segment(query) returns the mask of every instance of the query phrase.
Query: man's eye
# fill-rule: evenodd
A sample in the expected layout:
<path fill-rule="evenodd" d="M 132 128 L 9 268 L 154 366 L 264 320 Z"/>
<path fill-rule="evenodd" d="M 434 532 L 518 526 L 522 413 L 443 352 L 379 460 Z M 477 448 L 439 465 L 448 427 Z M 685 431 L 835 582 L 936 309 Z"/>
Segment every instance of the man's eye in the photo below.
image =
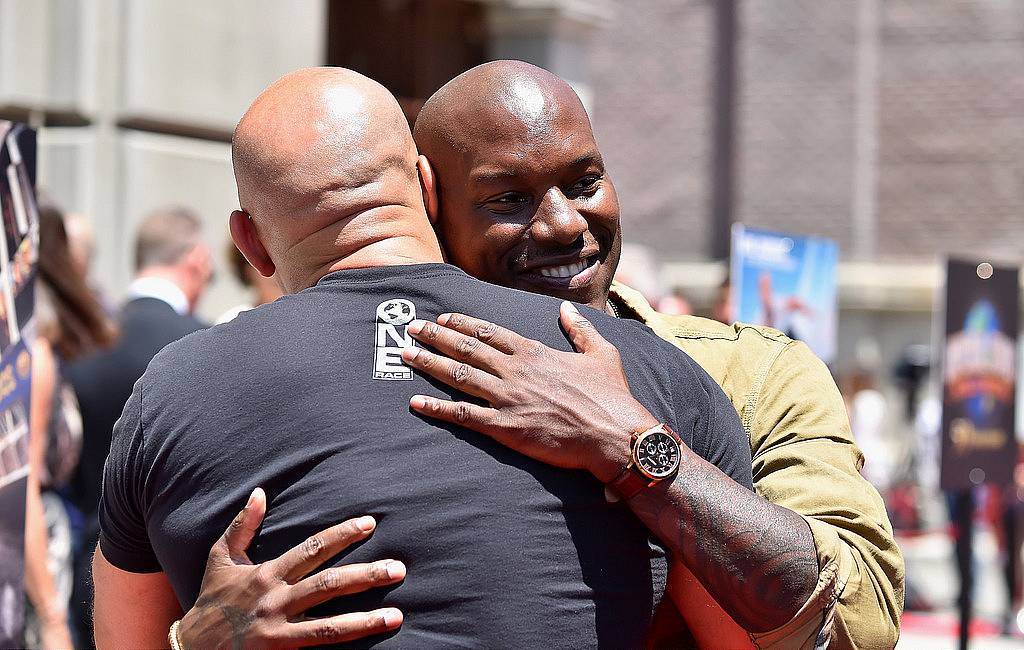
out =
<path fill-rule="evenodd" d="M 597 175 L 593 175 L 582 178 L 571 186 L 568 193 L 571 197 L 586 196 L 590 196 L 596 193 L 600 183 L 601 177 Z"/>
<path fill-rule="evenodd" d="M 510 192 L 490 198 L 486 203 L 490 209 L 500 211 L 511 211 L 516 209 L 530 200 L 524 194 Z"/>

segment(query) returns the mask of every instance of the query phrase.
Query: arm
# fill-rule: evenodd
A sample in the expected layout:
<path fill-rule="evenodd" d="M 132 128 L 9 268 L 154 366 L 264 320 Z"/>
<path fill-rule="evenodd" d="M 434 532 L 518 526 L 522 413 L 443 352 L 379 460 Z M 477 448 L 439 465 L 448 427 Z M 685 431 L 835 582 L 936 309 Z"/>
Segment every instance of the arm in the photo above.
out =
<path fill-rule="evenodd" d="M 652 426 L 657 421 L 631 396 L 617 353 L 569 303 L 563 303 L 562 323 L 580 354 L 558 352 L 489 323 L 460 315 L 442 316 L 437 324 L 416 322 L 408 328 L 415 338 L 435 348 L 441 355 L 415 347 L 402 354 L 407 363 L 441 381 L 489 403 L 488 407 L 415 395 L 410 404 L 417 412 L 476 430 L 539 461 L 562 467 L 588 470 L 604 484 L 612 480 L 627 463 L 629 434 Z M 685 447 L 678 477 L 645 491 L 630 501 L 631 508 L 701 582 L 735 621 L 751 632 L 769 631 L 788 621 L 799 610 L 813 590 L 819 574 L 810 530 L 798 515 L 758 497 Z M 735 415 L 718 418 L 718 427 L 740 427 Z"/>
<path fill-rule="evenodd" d="M 307 574 L 348 546 L 369 536 L 376 525 L 372 518 L 365 517 L 345 522 L 324 530 L 274 560 L 254 565 L 245 553 L 266 514 L 266 496 L 259 487 L 211 549 L 200 593 L 195 604 L 184 616 L 165 573 L 132 573 L 113 566 L 97 548 L 93 564 L 95 587 L 94 621 L 97 647 L 169 647 L 168 632 L 174 620 L 181 619 L 177 637 L 182 648 L 294 647 L 326 643 L 341 643 L 396 629 L 402 622 L 402 613 L 392 608 L 320 618 L 305 618 L 304 611 L 333 598 L 399 582 L 405 577 L 405 565 L 391 560 L 329 568 L 306 578 Z"/>
<path fill-rule="evenodd" d="M 49 343 L 40 338 L 32 346 L 32 387 L 30 401 L 29 474 L 26 491 L 25 552 L 25 583 L 27 594 L 40 619 L 43 647 L 70 647 L 71 639 L 67 621 L 67 609 L 65 604 L 58 601 L 57 589 L 48 566 L 48 536 L 42 498 L 40 478 L 45 469 L 45 461 L 50 416 L 57 375 L 56 363 Z"/>
<path fill-rule="evenodd" d="M 369 612 L 357 612 L 322 618 L 307 618 L 305 611 L 330 599 L 400 582 L 405 576 L 405 564 L 392 560 L 328 568 L 307 577 L 309 573 L 350 545 L 366 539 L 374 531 L 376 523 L 371 516 L 353 519 L 323 530 L 277 558 L 261 564 L 253 564 L 246 552 L 266 513 L 266 495 L 257 487 L 247 503 L 211 549 L 199 596 L 195 604 L 182 619 L 179 630 L 181 645 L 186 648 L 292 647 L 349 641 L 397 629 L 403 621 L 402 612 L 393 608 L 384 608 Z"/>
<path fill-rule="evenodd" d="M 726 613 L 689 569 L 679 561 L 673 559 L 669 569 L 667 593 L 674 607 L 685 622 L 687 628 L 699 648 L 729 648 L 737 650 L 754 647 L 747 631 L 742 628 Z M 674 638 L 669 635 L 659 647 L 673 647 Z"/>
<path fill-rule="evenodd" d="M 759 406 L 751 414 L 750 425 L 755 489 L 766 498 L 801 515 L 812 532 L 823 579 L 813 599 L 819 599 L 826 623 L 832 619 L 832 643 L 840 647 L 893 647 L 898 639 L 903 597 L 904 565 L 879 493 L 859 473 L 864 459 L 851 438 L 845 406 L 828 369 L 803 343 L 789 342 L 764 373 L 764 385 L 759 387 Z M 827 576 L 834 576 L 832 585 L 826 585 Z"/>
<path fill-rule="evenodd" d="M 165 573 L 133 573 L 121 570 L 106 560 L 98 547 L 93 557 L 94 601 L 94 634 L 97 648 L 169 648 L 168 630 L 172 622 L 180 616 L 181 610 Z"/>
<path fill-rule="evenodd" d="M 405 566 L 390 560 L 328 568 L 308 576 L 316 568 L 354 542 L 367 538 L 375 525 L 371 517 L 347 521 L 317 533 L 278 558 L 256 565 L 245 554 L 266 514 L 266 495 L 258 487 L 211 549 L 198 600 L 177 628 L 187 648 L 212 648 L 232 646 L 284 647 L 346 641 L 394 629 L 401 624 L 402 614 L 393 608 L 321 618 L 307 618 L 304 611 L 331 598 L 401 581 L 405 574 Z M 99 513 L 101 530 L 94 578 L 96 597 L 96 627 L 108 634 L 103 640 L 114 642 L 123 629 L 130 633 L 134 647 L 146 647 L 144 640 L 166 639 L 170 624 L 180 611 L 163 575 L 159 559 L 149 540 L 145 479 L 147 466 L 142 410 L 145 377 L 137 383 L 116 427 L 105 467 Z M 152 606 L 152 612 L 135 606 L 141 599 Z"/>

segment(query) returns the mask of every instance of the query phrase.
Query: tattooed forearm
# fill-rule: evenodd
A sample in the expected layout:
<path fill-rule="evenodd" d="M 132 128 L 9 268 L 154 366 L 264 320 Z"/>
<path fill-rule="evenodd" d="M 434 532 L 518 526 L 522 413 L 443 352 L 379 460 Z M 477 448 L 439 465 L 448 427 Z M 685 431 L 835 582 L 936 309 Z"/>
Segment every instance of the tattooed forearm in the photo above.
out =
<path fill-rule="evenodd" d="M 773 504 L 742 487 L 715 467 L 685 449 L 681 466 L 674 482 L 642 492 L 630 502 L 633 510 L 705 586 L 720 605 L 737 623 L 750 632 L 761 632 L 773 629 L 789 621 L 812 593 L 818 579 L 819 569 L 813 539 L 805 521 L 794 512 Z"/>

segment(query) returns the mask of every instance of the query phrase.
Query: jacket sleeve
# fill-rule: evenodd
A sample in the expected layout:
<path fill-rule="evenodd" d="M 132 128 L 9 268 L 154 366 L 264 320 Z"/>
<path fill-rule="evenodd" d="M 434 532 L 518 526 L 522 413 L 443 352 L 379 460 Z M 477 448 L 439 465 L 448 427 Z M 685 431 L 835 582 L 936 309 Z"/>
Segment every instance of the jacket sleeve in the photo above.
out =
<path fill-rule="evenodd" d="M 813 534 L 821 573 L 817 589 L 795 618 L 781 628 L 752 638 L 761 647 L 892 648 L 897 643 L 904 591 L 904 563 L 879 493 L 860 475 L 864 457 L 853 442 L 845 405 L 826 366 L 801 342 L 789 342 L 760 369 L 760 390 L 753 389 L 741 419 L 751 436 L 754 486 L 757 492 L 772 502 L 791 509 L 805 518 Z"/>

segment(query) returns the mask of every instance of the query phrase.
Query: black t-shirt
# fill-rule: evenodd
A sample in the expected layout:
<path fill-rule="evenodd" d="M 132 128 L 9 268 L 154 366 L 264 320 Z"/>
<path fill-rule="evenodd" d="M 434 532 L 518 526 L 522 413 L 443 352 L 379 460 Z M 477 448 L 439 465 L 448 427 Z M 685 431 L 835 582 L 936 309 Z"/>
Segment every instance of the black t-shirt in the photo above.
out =
<path fill-rule="evenodd" d="M 395 606 L 406 614 L 398 633 L 359 641 L 389 647 L 640 647 L 666 585 L 666 554 L 626 505 L 605 503 L 602 485 L 588 473 L 548 467 L 503 447 L 483 435 L 423 418 L 409 411 L 408 400 L 417 393 L 459 397 L 458 393 L 411 372 L 400 360 L 406 324 L 413 316 L 428 319 L 453 311 L 479 316 L 561 350 L 572 350 L 558 324 L 558 300 L 485 284 L 448 265 L 427 264 L 352 270 L 330 274 L 312 288 L 242 314 L 230 322 L 186 337 L 159 353 L 137 385 L 118 424 L 106 467 L 100 512 L 102 552 L 113 565 L 130 572 L 165 571 L 184 609 L 197 599 L 208 550 L 256 486 L 265 488 L 269 501 L 267 517 L 249 555 L 257 562 L 269 560 L 326 526 L 366 513 L 377 517 L 379 527 L 366 542 L 334 559 L 336 564 L 392 558 L 406 562 L 409 576 L 401 585 L 332 601 L 312 613 L 321 614 Z M 719 387 L 688 357 L 641 325 L 586 310 L 598 330 L 620 350 L 631 391 L 654 415 L 674 428 L 689 446 L 747 487 L 752 483 L 749 444 L 732 406 Z"/>

